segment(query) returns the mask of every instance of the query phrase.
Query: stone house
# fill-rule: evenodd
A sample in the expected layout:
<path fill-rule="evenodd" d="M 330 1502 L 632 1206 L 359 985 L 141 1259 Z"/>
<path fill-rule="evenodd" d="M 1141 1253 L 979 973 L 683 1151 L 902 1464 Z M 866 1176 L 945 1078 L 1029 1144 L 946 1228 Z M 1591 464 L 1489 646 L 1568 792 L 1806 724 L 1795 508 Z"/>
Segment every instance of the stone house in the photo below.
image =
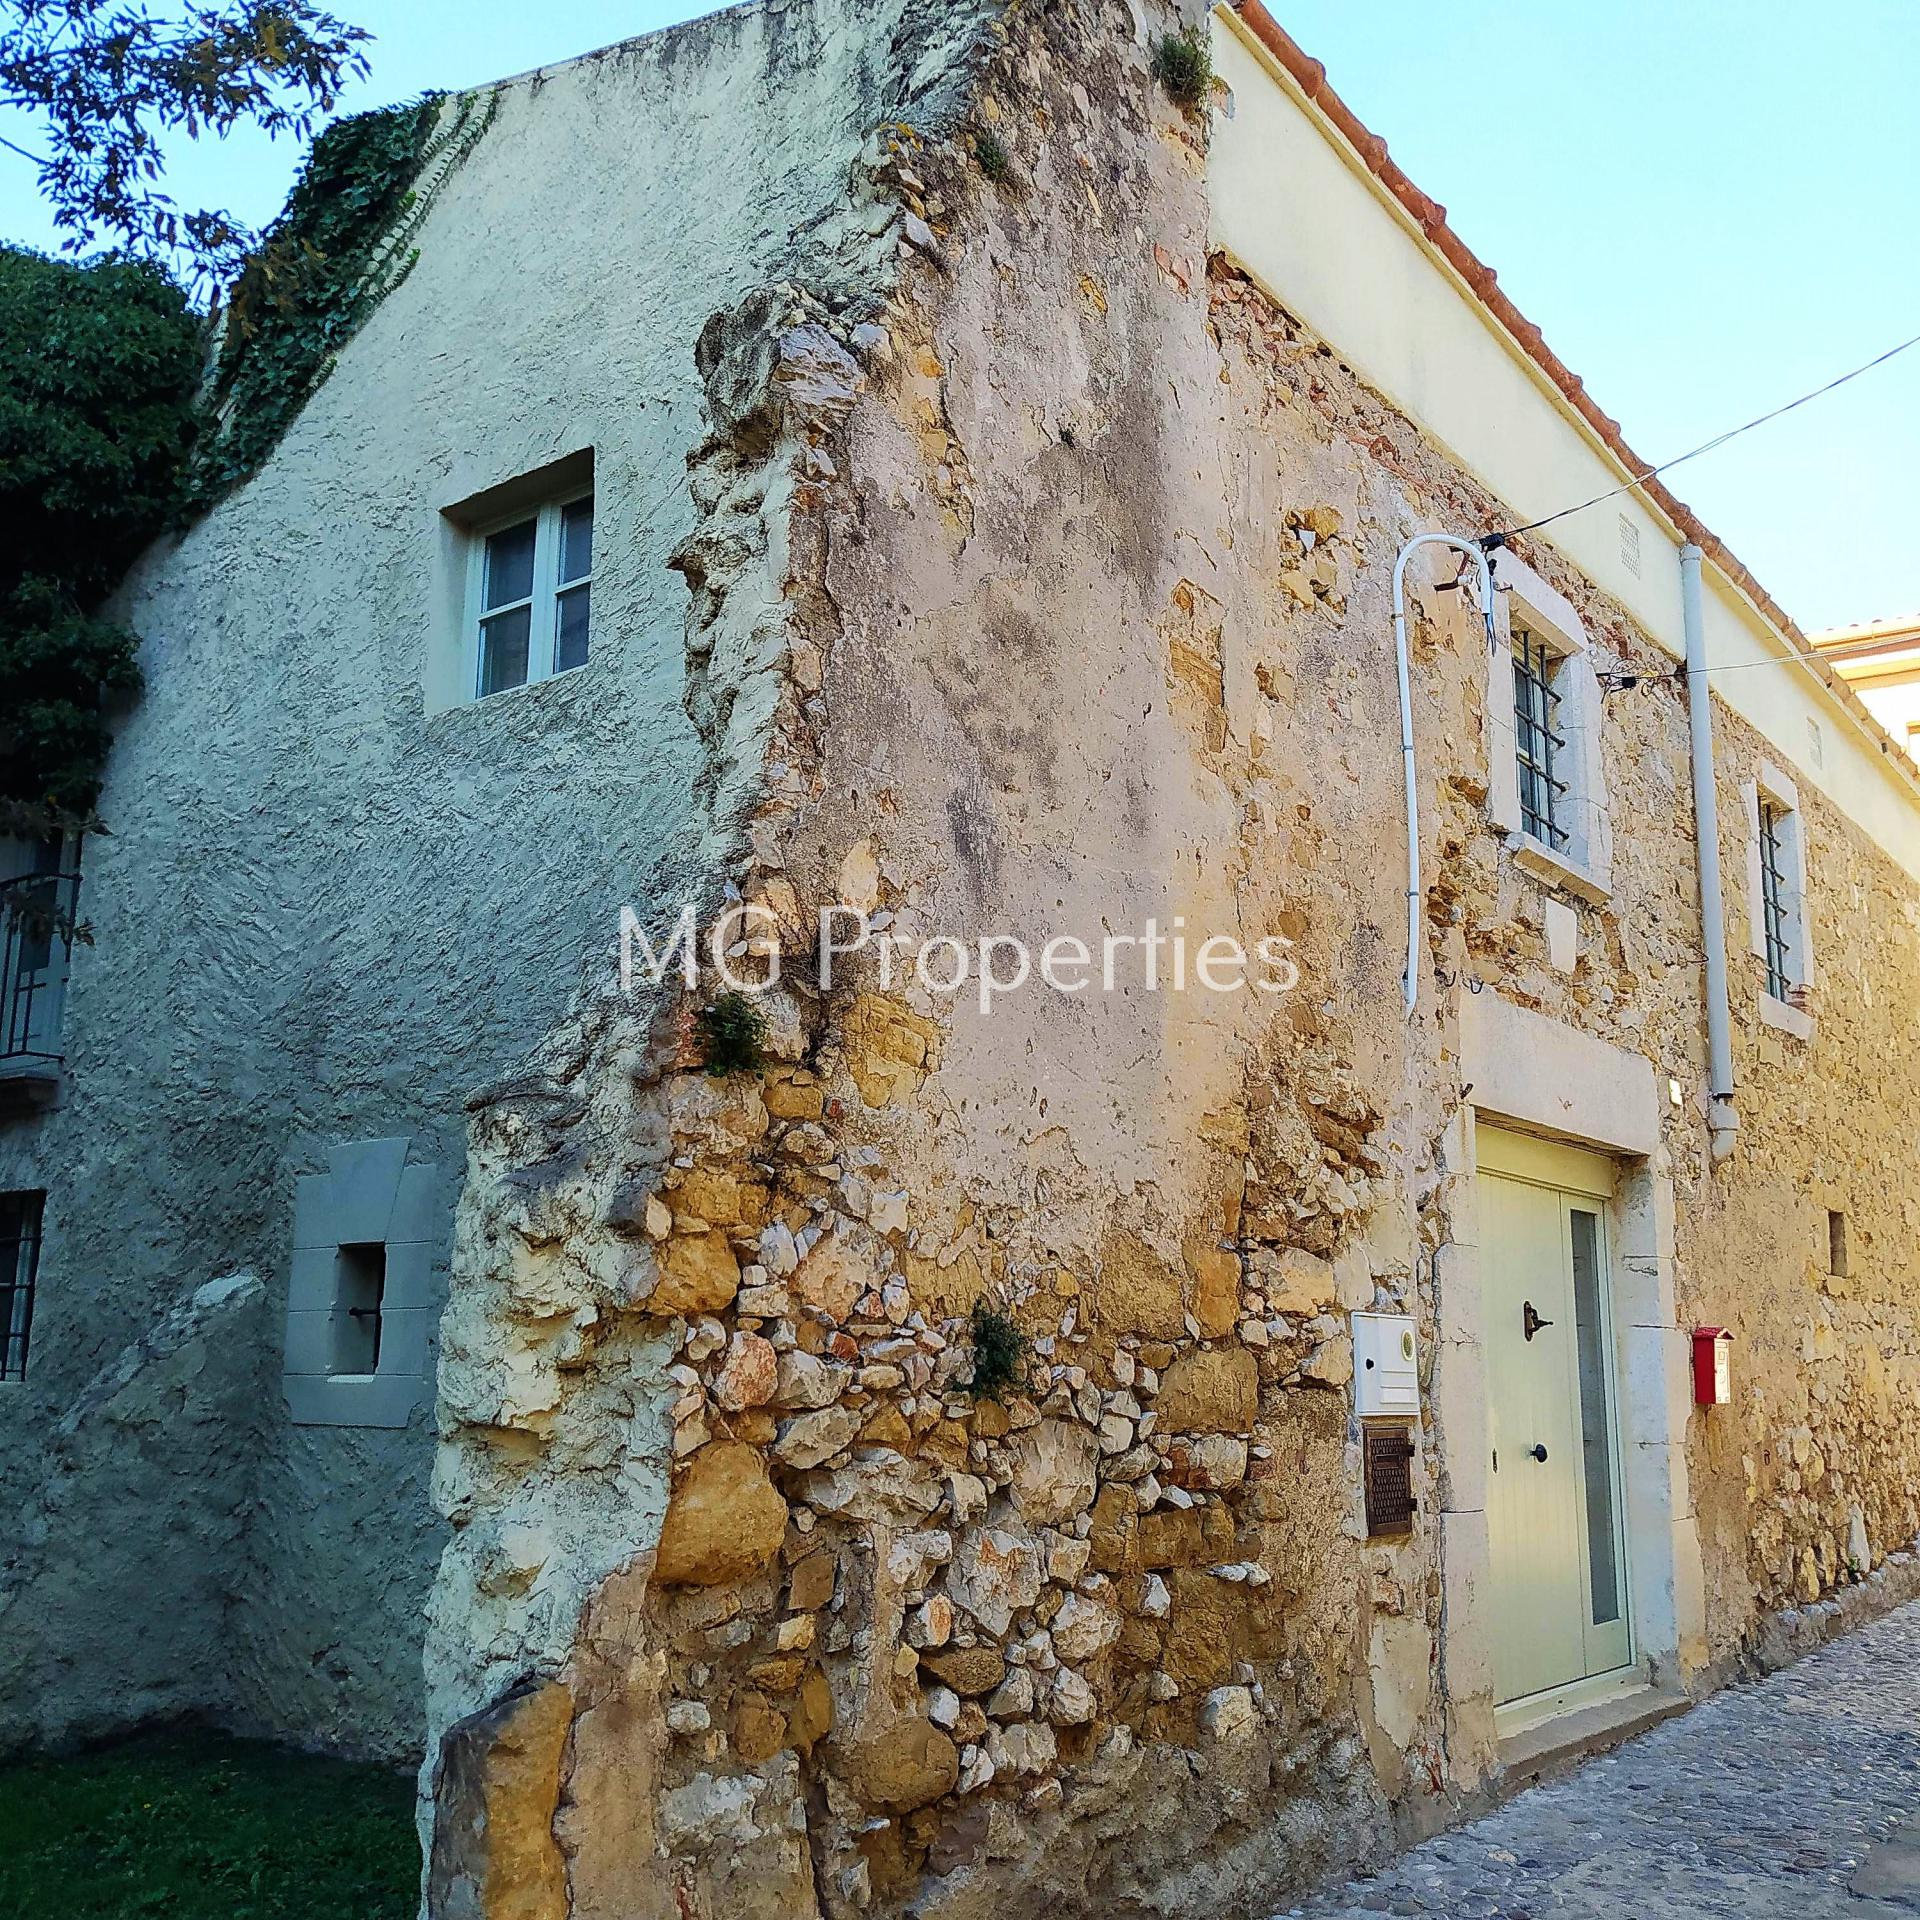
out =
<path fill-rule="evenodd" d="M 71 1737 L 176 1712 L 420 1763 L 431 1913 L 548 1916 L 1266 1912 L 1292 1887 L 1477 1804 L 1580 1724 L 1642 1721 L 1913 1582 L 1920 1286 L 1908 1092 L 1920 1070 L 1920 775 L 1726 549 L 1671 495 L 1257 0 L 1194 17 L 1214 78 L 1185 108 L 1153 70 L 1173 13 L 1111 0 L 767 0 L 501 85 L 474 150 L 434 183 L 418 253 L 259 475 L 127 583 L 150 686 L 121 733 L 81 884 L 94 944 L 37 964 L 64 999 L 58 1033 L 8 1062 L 0 1232 L 13 1242 L 0 1704 L 12 1739 Z M 620 980 L 621 909 L 657 948 L 686 906 L 739 965 L 765 970 L 763 1058 L 709 1073 L 714 979 Z M 1116 978 L 961 995 L 903 957 L 1122 942 Z M 1199 956 L 1216 936 L 1284 962 L 1285 976 L 1209 985 Z M 978 1348 L 1012 1328 L 1026 1341 L 1004 1390 L 975 1393 Z"/>

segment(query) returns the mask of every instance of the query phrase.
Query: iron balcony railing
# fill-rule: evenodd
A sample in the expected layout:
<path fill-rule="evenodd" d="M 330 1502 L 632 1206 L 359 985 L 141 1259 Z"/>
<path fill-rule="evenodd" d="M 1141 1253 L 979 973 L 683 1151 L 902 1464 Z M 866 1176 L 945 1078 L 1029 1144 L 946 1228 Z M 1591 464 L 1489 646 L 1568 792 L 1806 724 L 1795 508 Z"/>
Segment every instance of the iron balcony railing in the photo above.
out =
<path fill-rule="evenodd" d="M 27 874 L 0 883 L 0 1072 L 30 1070 L 37 1066 L 57 1066 L 61 1058 L 61 1030 L 77 910 L 79 874 L 70 870 Z"/>

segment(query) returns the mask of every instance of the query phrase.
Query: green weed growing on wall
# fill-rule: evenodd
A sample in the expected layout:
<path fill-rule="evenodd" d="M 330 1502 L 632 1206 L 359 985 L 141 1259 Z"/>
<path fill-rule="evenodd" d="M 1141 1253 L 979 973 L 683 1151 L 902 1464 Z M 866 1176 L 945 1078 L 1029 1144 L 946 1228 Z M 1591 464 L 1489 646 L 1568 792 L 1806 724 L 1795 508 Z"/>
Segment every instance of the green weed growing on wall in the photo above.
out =
<path fill-rule="evenodd" d="M 765 1019 L 757 1003 L 742 991 L 727 991 L 696 1015 L 695 1024 L 702 1046 L 704 1068 L 712 1077 L 724 1077 L 733 1073 L 758 1071 L 764 1062 L 767 1031 Z"/>
<path fill-rule="evenodd" d="M 1156 42 L 1152 56 L 1152 71 L 1171 99 L 1186 112 L 1193 113 L 1204 98 L 1213 78 L 1210 49 L 1203 29 L 1190 25 L 1176 33 L 1164 36 Z"/>
<path fill-rule="evenodd" d="M 1009 1315 L 981 1299 L 973 1307 L 970 1321 L 973 1367 L 966 1389 L 976 1399 L 999 1399 L 1008 1388 L 1018 1383 L 1025 1372 L 1028 1344 L 1026 1336 Z"/>

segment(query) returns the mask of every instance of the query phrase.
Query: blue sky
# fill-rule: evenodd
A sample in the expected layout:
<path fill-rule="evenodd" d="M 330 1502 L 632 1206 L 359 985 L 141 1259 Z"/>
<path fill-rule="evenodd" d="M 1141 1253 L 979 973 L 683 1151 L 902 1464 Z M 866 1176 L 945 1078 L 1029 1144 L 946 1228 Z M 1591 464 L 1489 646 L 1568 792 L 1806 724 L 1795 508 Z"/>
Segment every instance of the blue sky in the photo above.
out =
<path fill-rule="evenodd" d="M 1268 0 L 1274 12 L 1481 256 L 1644 456 L 1661 461 L 1920 332 L 1920 146 L 1914 142 L 1912 88 L 1920 66 L 1920 5 L 1914 0 L 1832 0 L 1817 11 L 1777 0 L 1610 0 L 1603 6 L 1532 0 Z M 1860 381 L 1675 473 L 1670 480 L 1802 624 L 1813 627 L 1920 609 L 1920 347 Z M 345 104 L 358 107 L 507 75 L 709 10 L 664 0 L 572 0 L 538 9 L 517 0 L 331 0 L 336 9 L 374 30 L 373 75 Z M 275 211 L 299 157 L 289 145 L 242 138 L 182 150 L 172 180 L 182 204 L 223 204 L 258 225 Z M 0 152 L 0 235 L 33 244 L 52 244 L 26 165 Z"/>

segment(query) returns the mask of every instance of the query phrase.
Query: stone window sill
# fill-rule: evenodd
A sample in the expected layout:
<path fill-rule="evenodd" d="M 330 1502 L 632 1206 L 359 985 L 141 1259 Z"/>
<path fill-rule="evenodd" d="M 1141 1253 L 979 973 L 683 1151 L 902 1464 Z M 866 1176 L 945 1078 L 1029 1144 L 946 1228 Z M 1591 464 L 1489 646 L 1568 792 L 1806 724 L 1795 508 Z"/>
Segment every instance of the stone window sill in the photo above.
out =
<path fill-rule="evenodd" d="M 1812 1014 L 1763 990 L 1759 997 L 1759 1016 L 1762 1024 L 1786 1033 L 1802 1041 L 1810 1040 L 1814 1031 L 1814 1020 Z"/>
<path fill-rule="evenodd" d="M 1611 888 L 1607 878 L 1555 851 L 1525 832 L 1510 831 L 1506 837 L 1506 844 L 1517 866 L 1551 886 L 1564 889 L 1595 905 L 1605 905 L 1611 900 Z"/>

